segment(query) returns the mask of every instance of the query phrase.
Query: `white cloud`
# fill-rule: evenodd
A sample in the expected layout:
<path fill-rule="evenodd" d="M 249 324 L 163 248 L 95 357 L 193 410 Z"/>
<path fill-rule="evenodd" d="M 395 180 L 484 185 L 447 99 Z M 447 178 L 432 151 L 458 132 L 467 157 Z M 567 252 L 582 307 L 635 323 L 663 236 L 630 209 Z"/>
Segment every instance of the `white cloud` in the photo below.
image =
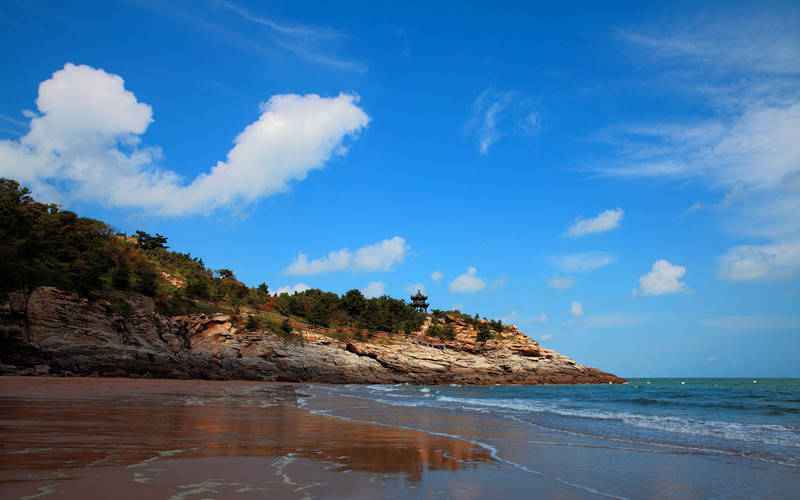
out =
<path fill-rule="evenodd" d="M 571 306 L 569 310 L 569 314 L 573 316 L 583 316 L 584 312 L 583 307 L 581 302 L 572 302 Z"/>
<path fill-rule="evenodd" d="M 289 294 L 293 294 L 302 292 L 310 289 L 310 287 L 304 283 L 298 283 L 293 286 L 286 286 L 278 288 L 274 293 L 276 296 L 284 293 Z"/>
<path fill-rule="evenodd" d="M 294 275 L 308 275 L 321 274 L 329 272 L 346 270 L 352 264 L 352 255 L 346 248 L 338 251 L 333 251 L 326 257 L 309 261 L 307 254 L 299 253 L 298 258 L 287 267 L 284 271 L 285 274 Z"/>
<path fill-rule="evenodd" d="M 539 323 L 542 324 L 546 324 L 549 320 L 549 319 L 547 315 L 548 314 L 542 313 L 537 318 Z"/>
<path fill-rule="evenodd" d="M 394 264 L 402 262 L 411 248 L 402 237 L 396 236 L 390 239 L 386 239 L 374 244 L 360 248 L 355 253 L 353 264 L 353 269 L 357 271 L 389 271 Z"/>
<path fill-rule="evenodd" d="M 786 243 L 767 245 L 741 245 L 731 249 L 724 255 L 718 258 L 719 264 L 718 277 L 724 280 L 737 282 L 746 281 L 771 281 L 788 279 L 800 273 L 800 240 Z"/>
<path fill-rule="evenodd" d="M 465 130 L 475 135 L 480 153 L 484 155 L 488 154 L 489 148 L 509 131 L 528 136 L 535 135 L 541 128 L 541 114 L 530 110 L 533 106 L 532 101 L 516 91 L 497 91 L 490 87 L 481 94 L 473 104 L 473 116 L 465 126 Z"/>
<path fill-rule="evenodd" d="M 430 279 L 434 282 L 439 283 L 443 279 L 444 275 L 442 272 L 437 270 L 430 273 Z"/>
<path fill-rule="evenodd" d="M 553 337 L 552 334 L 543 334 L 540 338 L 542 341 L 546 341 L 551 339 Z"/>
<path fill-rule="evenodd" d="M 552 262 L 555 268 L 563 272 L 572 273 L 586 273 L 615 262 L 615 257 L 609 253 L 596 251 L 585 252 L 560 256 L 553 258 Z"/>
<path fill-rule="evenodd" d="M 400 263 L 405 259 L 410 247 L 402 237 L 396 236 L 361 248 L 352 253 L 347 248 L 330 252 L 327 257 L 309 260 L 307 254 L 299 253 L 298 258 L 294 261 L 284 270 L 284 274 L 295 275 L 312 275 L 344 270 L 359 271 L 390 271 L 394 264 Z"/>
<path fill-rule="evenodd" d="M 487 282 L 477 276 L 477 271 L 475 267 L 469 267 L 466 273 L 458 276 L 450 283 L 449 287 L 450 293 L 473 293 L 486 288 Z"/>
<path fill-rule="evenodd" d="M 580 237 L 588 234 L 604 232 L 617 228 L 619 226 L 624 214 L 623 209 L 619 208 L 614 210 L 611 209 L 603 211 L 593 218 L 583 219 L 580 215 L 572 222 L 563 235 L 570 237 Z"/>
<path fill-rule="evenodd" d="M 374 298 L 379 297 L 384 295 L 386 291 L 387 285 L 386 283 L 379 281 L 374 281 L 376 282 L 371 282 L 365 287 L 362 290 L 363 295 L 367 298 Z"/>
<path fill-rule="evenodd" d="M 58 193 L 65 197 L 168 216 L 207 213 L 216 209 L 236 207 L 287 190 L 290 182 L 305 179 L 310 171 L 321 168 L 332 158 L 346 154 L 345 139 L 354 136 L 369 123 L 369 118 L 358 105 L 358 96 L 343 94 L 329 98 L 313 95 L 276 95 L 261 105 L 261 115 L 238 135 L 227 157 L 187 184 L 178 173 L 160 168 L 161 151 L 157 147 L 141 147 L 141 138 L 153 120 L 152 108 L 125 88 L 123 78 L 100 69 L 68 63 L 40 85 L 36 104 L 39 112 L 31 119 L 29 132 L 18 140 L 0 140 L 0 176 L 16 178 L 39 192 Z"/>
<path fill-rule="evenodd" d="M 700 321 L 700 325 L 711 328 L 716 328 L 728 330 L 751 331 L 782 330 L 790 330 L 795 329 L 800 331 L 800 317 L 767 315 L 743 315 L 739 316 L 732 316 L 712 318 L 705 319 Z"/>
<path fill-rule="evenodd" d="M 576 284 L 576 278 L 572 276 L 566 275 L 564 276 L 554 275 L 548 280 L 548 285 L 550 288 L 563 289 L 568 289 Z"/>
<path fill-rule="evenodd" d="M 404 286 L 405 293 L 414 294 L 420 291 L 423 295 L 427 295 L 427 291 L 425 285 L 420 283 L 414 284 L 408 284 Z"/>
<path fill-rule="evenodd" d="M 610 131 L 608 141 L 618 148 L 613 161 L 596 169 L 600 174 L 634 179 L 639 178 L 698 179 L 718 193 L 727 193 L 722 202 L 709 207 L 719 212 L 725 230 L 740 236 L 759 239 L 760 245 L 749 245 L 733 248 L 720 258 L 719 277 L 741 282 L 797 275 L 799 268 L 766 255 L 777 249 L 791 248 L 800 236 L 800 187 L 795 181 L 800 178 L 800 77 L 800 53 L 796 49 L 800 40 L 796 27 L 800 14 L 797 8 L 776 12 L 766 9 L 733 19 L 723 15 L 710 22 L 681 24 L 667 33 L 622 33 L 622 39 L 641 49 L 644 59 L 661 71 L 654 72 L 659 81 L 667 82 L 669 92 L 679 92 L 707 118 L 672 122 L 620 126 Z M 706 206 L 699 202 L 683 213 L 691 213 Z"/>
<path fill-rule="evenodd" d="M 640 289 L 634 290 L 634 294 L 646 296 L 651 295 L 658 295 L 688 292 L 686 284 L 681 279 L 686 275 L 686 268 L 678 265 L 674 265 L 665 260 L 661 259 L 654 263 L 649 273 L 639 277 Z"/>

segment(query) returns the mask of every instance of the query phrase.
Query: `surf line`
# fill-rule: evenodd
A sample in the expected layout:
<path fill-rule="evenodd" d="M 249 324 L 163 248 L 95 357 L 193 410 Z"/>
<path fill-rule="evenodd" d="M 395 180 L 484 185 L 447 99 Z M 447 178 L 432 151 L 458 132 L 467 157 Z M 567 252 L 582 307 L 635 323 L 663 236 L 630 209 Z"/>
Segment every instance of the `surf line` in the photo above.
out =
<path fill-rule="evenodd" d="M 311 414 L 322 415 L 350 422 L 370 424 L 391 428 L 407 430 L 425 433 L 431 435 L 459 440 L 465 442 L 478 446 L 488 451 L 492 458 L 499 462 L 504 463 L 523 472 L 543 477 L 554 481 L 565 486 L 581 490 L 588 493 L 608 498 L 619 500 L 630 500 L 628 498 L 601 491 L 591 487 L 574 483 L 558 477 L 549 476 L 541 471 L 531 469 L 526 466 L 499 456 L 497 448 L 489 444 L 468 437 L 433 431 L 401 425 L 392 425 L 374 421 L 357 419 L 333 414 L 331 410 L 318 409 L 320 410 L 307 409 Z M 302 407 L 306 408 L 307 402 L 302 401 Z M 318 397 L 311 393 L 310 398 Z M 352 397 L 361 398 L 358 395 Z"/>

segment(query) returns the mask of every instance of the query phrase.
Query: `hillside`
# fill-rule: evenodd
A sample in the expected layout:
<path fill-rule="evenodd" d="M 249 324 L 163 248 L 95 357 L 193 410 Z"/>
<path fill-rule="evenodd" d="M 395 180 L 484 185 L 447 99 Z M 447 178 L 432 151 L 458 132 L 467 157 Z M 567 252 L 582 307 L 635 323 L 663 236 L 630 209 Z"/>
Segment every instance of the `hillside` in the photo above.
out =
<path fill-rule="evenodd" d="M 543 348 L 512 326 L 455 311 L 435 311 L 427 317 L 402 300 L 386 296 L 366 299 L 358 289 L 339 295 L 318 290 L 276 295 L 263 283 L 253 288 L 241 283 L 229 269 L 209 270 L 200 258 L 167 249 L 167 237 L 139 232 L 133 237 L 118 232 L 102 222 L 35 201 L 15 180 L 0 179 L 0 312 L 0 373 L 163 377 L 178 378 L 248 379 L 369 383 L 392 382 L 439 383 L 539 383 L 622 382 L 618 377 L 582 365 L 556 352 Z"/>

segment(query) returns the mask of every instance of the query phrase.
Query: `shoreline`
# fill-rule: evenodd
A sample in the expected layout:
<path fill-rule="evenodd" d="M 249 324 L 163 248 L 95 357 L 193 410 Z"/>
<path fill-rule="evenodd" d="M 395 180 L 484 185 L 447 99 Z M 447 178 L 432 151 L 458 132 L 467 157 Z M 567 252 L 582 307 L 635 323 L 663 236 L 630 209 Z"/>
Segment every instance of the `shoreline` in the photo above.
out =
<path fill-rule="evenodd" d="M 262 498 L 267 493 L 284 498 L 444 498 L 529 497 L 532 491 L 544 498 L 647 498 L 737 496 L 782 497 L 800 482 L 800 470 L 754 462 L 743 457 L 649 443 L 634 443 L 561 431 L 485 412 L 431 407 L 426 405 L 392 406 L 358 395 L 364 388 L 380 392 L 396 388 L 272 382 L 42 377 L 0 377 L 0 495 L 11 498 L 85 498 L 91 494 L 121 498 Z M 403 386 L 424 395 L 452 387 Z"/>

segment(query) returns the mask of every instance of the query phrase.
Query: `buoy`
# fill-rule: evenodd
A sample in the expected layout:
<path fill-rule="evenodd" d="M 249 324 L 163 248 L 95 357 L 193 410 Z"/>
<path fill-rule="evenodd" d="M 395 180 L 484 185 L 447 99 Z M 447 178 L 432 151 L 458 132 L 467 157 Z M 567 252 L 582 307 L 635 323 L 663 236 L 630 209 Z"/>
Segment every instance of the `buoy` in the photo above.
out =
<path fill-rule="evenodd" d="M 685 381 L 682 381 L 681 384 L 684 385 L 685 385 Z"/>
<path fill-rule="evenodd" d="M 651 382 L 649 381 L 646 382 L 647 384 L 651 384 Z"/>
<path fill-rule="evenodd" d="M 757 384 L 758 383 L 757 380 L 753 380 L 752 382 L 753 384 Z"/>
<path fill-rule="evenodd" d="M 613 384 L 613 382 L 609 381 L 609 385 Z"/>

